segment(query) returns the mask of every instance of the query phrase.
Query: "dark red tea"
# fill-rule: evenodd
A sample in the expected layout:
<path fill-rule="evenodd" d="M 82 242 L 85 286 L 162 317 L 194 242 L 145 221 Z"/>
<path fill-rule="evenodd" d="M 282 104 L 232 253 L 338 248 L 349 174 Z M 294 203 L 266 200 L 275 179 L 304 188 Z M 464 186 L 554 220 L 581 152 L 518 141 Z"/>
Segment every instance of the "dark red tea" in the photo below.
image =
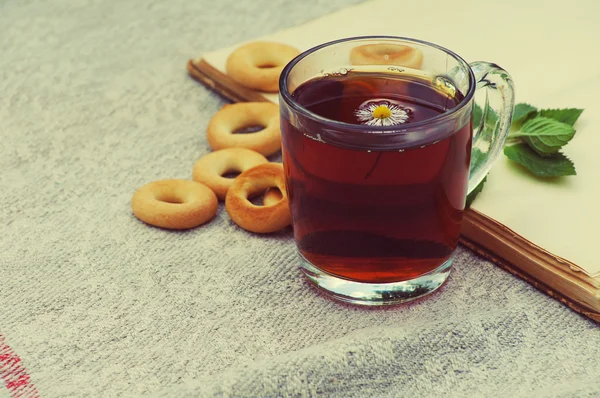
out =
<path fill-rule="evenodd" d="M 284 117 L 283 128 L 284 163 L 294 225 L 295 238 L 302 256 L 321 269 L 339 277 L 370 283 L 394 282 L 412 279 L 435 269 L 448 259 L 456 247 L 464 208 L 470 157 L 472 127 L 470 122 L 452 131 L 432 131 L 429 144 L 416 147 L 394 148 L 385 151 L 370 150 L 368 144 L 361 150 L 313 138 L 321 136 L 319 131 L 306 132 L 293 126 Z M 313 79 L 299 86 L 292 94 L 293 98 L 305 108 L 328 119 L 347 123 L 371 125 L 400 124 L 409 130 L 412 123 L 433 118 L 456 106 L 463 97 L 458 93 L 452 97 L 436 89 L 431 81 L 421 78 L 359 72 L 350 72 L 344 75 Z"/>

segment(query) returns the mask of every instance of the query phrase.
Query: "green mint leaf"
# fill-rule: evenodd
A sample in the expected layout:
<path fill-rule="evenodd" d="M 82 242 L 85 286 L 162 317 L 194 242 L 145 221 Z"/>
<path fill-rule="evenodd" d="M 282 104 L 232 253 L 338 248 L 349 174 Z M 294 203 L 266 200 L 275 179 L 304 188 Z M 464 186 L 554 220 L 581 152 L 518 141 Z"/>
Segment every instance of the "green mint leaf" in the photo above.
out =
<path fill-rule="evenodd" d="M 563 109 L 544 109 L 539 112 L 539 116 L 550 118 L 569 125 L 573 126 L 581 114 L 585 110 L 576 108 L 567 108 Z"/>
<path fill-rule="evenodd" d="M 486 104 L 482 111 L 481 118 L 478 124 L 474 125 L 475 132 L 476 136 L 476 141 L 482 144 L 489 146 L 489 145 L 493 139 L 493 135 L 496 130 L 499 119 L 498 115 L 493 108 Z"/>
<path fill-rule="evenodd" d="M 560 149 L 560 146 L 558 147 L 547 145 L 538 137 L 525 137 L 524 142 L 526 143 L 541 156 L 550 156 L 555 153 Z"/>
<path fill-rule="evenodd" d="M 484 123 L 490 126 L 487 128 L 493 128 L 498 123 L 499 119 L 498 115 L 495 110 L 488 105 L 486 103 L 486 106 L 484 118 Z"/>
<path fill-rule="evenodd" d="M 512 138 L 520 137 L 524 137 L 526 143 L 540 155 L 545 156 L 555 153 L 563 146 L 569 142 L 573 138 L 575 131 L 571 126 L 553 119 L 541 116 L 537 116 L 526 121 L 518 132 L 511 134 Z"/>
<path fill-rule="evenodd" d="M 485 162 L 487 157 L 487 153 L 483 153 L 479 148 L 472 148 L 470 166 L 470 172 L 472 173 L 479 165 L 484 163 Z"/>
<path fill-rule="evenodd" d="M 466 201 L 466 205 L 465 209 L 468 209 L 471 205 L 476 196 L 483 190 L 483 187 L 487 179 L 487 175 L 467 196 Z"/>
<path fill-rule="evenodd" d="M 494 110 L 486 103 L 485 111 L 478 105 L 475 102 L 473 109 L 473 123 L 474 129 L 479 128 L 482 118 L 484 118 L 484 125 L 481 131 L 491 133 L 490 129 L 493 129 L 498 121 L 498 116 Z"/>
<path fill-rule="evenodd" d="M 562 153 L 556 153 L 550 156 L 541 156 L 526 144 L 523 143 L 515 145 L 504 147 L 504 154 L 511 160 L 522 165 L 538 177 L 555 177 L 572 175 L 576 175 L 574 164 Z"/>
<path fill-rule="evenodd" d="M 473 124 L 474 128 L 477 128 L 479 125 L 481 121 L 482 115 L 482 110 L 480 106 L 476 104 L 474 104 L 473 113 Z"/>
<path fill-rule="evenodd" d="M 511 127 L 514 127 L 525 121 L 526 118 L 537 111 L 537 108 L 525 103 L 520 103 L 515 105 L 512 119 Z"/>

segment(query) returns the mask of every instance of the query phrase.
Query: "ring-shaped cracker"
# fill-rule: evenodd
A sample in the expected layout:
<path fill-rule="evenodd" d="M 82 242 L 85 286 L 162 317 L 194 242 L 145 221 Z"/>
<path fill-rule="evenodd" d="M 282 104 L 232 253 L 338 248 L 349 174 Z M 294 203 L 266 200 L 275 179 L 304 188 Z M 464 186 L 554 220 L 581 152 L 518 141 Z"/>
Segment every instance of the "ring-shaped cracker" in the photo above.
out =
<path fill-rule="evenodd" d="M 252 42 L 241 46 L 234 50 L 229 56 L 226 62 L 226 72 L 233 80 L 242 85 L 249 88 L 266 92 L 278 92 L 279 77 L 285 65 L 300 53 L 296 48 L 282 43 L 270 42 L 260 41 L 262 42 Z"/>
<path fill-rule="evenodd" d="M 225 207 L 231 219 L 239 226 L 249 231 L 257 233 L 271 233 L 282 229 L 291 224 L 291 217 L 288 198 L 285 188 L 285 182 L 283 166 L 279 163 L 267 163 L 255 167 L 242 173 L 235 179 L 226 196 Z M 281 194 L 282 198 L 274 204 L 258 206 L 250 202 L 249 198 L 262 194 L 268 189 L 277 187 Z"/>
<path fill-rule="evenodd" d="M 200 183 L 188 180 L 169 179 L 151 182 L 141 187 L 134 193 L 131 203 L 132 211 L 137 218 L 148 224 L 163 228 L 181 230 L 195 227 L 205 223 L 213 218 L 216 214 L 218 203 L 217 197 L 211 189 Z"/>
<path fill-rule="evenodd" d="M 276 104 L 268 102 L 247 102 L 224 105 L 210 120 L 207 130 L 207 139 L 212 149 L 217 150 L 227 148 L 246 148 L 260 153 L 268 157 L 281 149 L 281 133 L 279 119 L 279 108 Z M 264 128 L 257 132 L 241 134 L 233 134 L 238 130 L 255 126 L 263 126 Z"/>
<path fill-rule="evenodd" d="M 209 153 L 198 160 L 195 164 L 193 170 L 193 180 L 204 184 L 213 190 L 219 199 L 224 200 L 229 188 L 233 183 L 234 179 L 223 177 L 224 174 L 231 172 L 237 172 L 242 173 L 247 170 L 260 164 L 268 163 L 268 159 L 259 153 L 246 148 L 226 148 Z"/>

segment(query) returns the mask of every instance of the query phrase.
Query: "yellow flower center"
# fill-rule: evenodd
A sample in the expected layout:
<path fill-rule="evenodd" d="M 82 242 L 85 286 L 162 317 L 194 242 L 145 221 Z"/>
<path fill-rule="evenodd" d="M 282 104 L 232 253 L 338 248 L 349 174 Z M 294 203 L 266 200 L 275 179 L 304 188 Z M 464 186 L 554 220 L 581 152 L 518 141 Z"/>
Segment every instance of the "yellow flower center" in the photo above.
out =
<path fill-rule="evenodd" d="M 390 109 L 387 106 L 383 105 L 379 105 L 373 110 L 372 114 L 373 118 L 382 119 L 389 118 L 392 114 Z"/>

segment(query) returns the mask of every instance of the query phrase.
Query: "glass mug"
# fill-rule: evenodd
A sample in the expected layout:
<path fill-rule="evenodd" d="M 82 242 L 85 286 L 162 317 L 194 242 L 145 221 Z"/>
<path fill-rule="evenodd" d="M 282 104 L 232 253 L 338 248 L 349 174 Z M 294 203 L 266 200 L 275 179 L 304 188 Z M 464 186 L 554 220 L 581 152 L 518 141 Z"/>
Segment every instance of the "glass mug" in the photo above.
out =
<path fill-rule="evenodd" d="M 454 53 L 437 45 L 414 39 L 381 36 L 347 38 L 320 45 L 301 54 L 286 65 L 280 77 L 279 98 L 283 145 L 283 161 L 293 223 L 294 237 L 300 256 L 302 269 L 311 282 L 334 298 L 355 304 L 384 305 L 410 301 L 433 292 L 444 283 L 450 272 L 459 237 L 467 193 L 481 182 L 504 145 L 510 124 L 514 102 L 513 86 L 509 74 L 497 65 L 481 62 L 468 63 Z M 478 126 L 473 126 L 475 92 L 483 95 L 483 113 Z"/>

